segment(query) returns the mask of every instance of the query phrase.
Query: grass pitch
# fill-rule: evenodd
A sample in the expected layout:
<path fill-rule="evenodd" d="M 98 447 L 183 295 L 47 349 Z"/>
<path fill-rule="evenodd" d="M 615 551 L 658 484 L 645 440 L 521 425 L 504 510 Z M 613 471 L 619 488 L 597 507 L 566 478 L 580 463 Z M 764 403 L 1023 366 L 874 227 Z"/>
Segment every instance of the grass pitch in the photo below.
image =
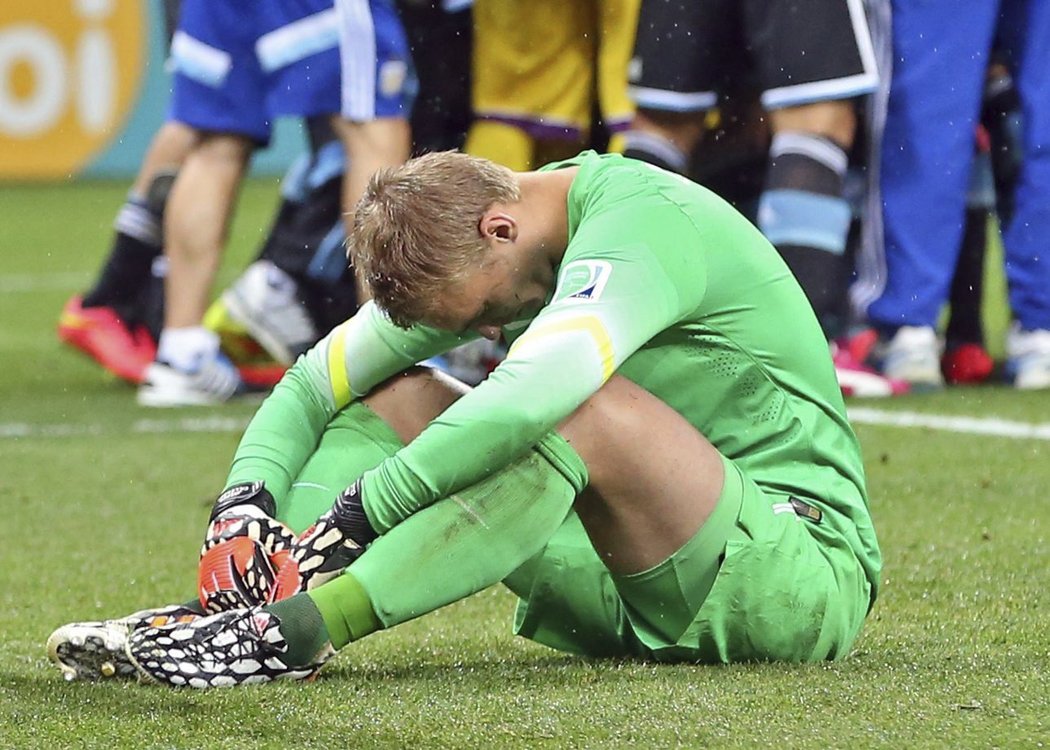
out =
<path fill-rule="evenodd" d="M 66 684 L 46 660 L 43 644 L 51 629 L 67 621 L 117 615 L 145 606 L 187 599 L 193 588 L 196 554 L 211 499 L 220 487 L 240 429 L 254 409 L 251 405 L 157 412 L 136 407 L 133 392 L 57 342 L 52 329 L 64 300 L 88 283 L 104 254 L 125 183 L 85 183 L 63 186 L 0 186 L 0 618 L 0 748 L 230 748 L 441 747 L 455 748 L 676 747 L 1042 747 L 1050 741 L 1050 442 L 921 428 L 857 425 L 866 456 L 874 515 L 886 560 L 882 595 L 850 659 L 825 665 L 667 666 L 570 658 L 510 635 L 512 596 L 498 588 L 349 647 L 328 666 L 317 682 L 202 693 L 128 684 Z M 851 406 L 897 412 L 1003 419 L 1050 428 L 1050 394 L 1020 394 L 999 386 Z M 234 228 L 225 281 L 251 257 L 277 202 L 273 180 L 248 184 Z"/>

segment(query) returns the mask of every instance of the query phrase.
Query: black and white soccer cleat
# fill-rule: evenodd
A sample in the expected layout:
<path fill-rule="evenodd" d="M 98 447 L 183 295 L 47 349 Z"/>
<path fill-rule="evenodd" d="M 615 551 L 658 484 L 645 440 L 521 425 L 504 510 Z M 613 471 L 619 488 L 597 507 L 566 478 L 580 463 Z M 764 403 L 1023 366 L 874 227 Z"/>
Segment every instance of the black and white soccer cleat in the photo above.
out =
<path fill-rule="evenodd" d="M 121 618 L 107 620 L 70 623 L 55 630 L 49 637 L 46 645 L 49 658 L 58 666 L 66 680 L 98 680 L 114 678 L 137 678 L 138 672 L 125 653 L 128 637 L 137 629 L 190 621 L 200 616 L 197 612 L 181 605 L 170 605 L 162 607 L 142 610 Z"/>
<path fill-rule="evenodd" d="M 304 680 L 312 677 L 335 651 L 329 645 L 306 666 L 291 666 L 284 659 L 289 647 L 280 630 L 280 621 L 276 616 L 258 607 L 226 611 L 189 622 L 136 629 L 127 640 L 126 654 L 144 680 L 173 686 L 198 688 L 225 687 L 263 683 L 281 679 Z"/>

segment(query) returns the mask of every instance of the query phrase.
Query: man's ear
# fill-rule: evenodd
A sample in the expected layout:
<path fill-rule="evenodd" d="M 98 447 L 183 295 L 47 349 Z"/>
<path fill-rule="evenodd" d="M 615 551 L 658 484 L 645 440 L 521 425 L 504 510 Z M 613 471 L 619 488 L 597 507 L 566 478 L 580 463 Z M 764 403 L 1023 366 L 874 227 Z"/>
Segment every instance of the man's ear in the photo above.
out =
<path fill-rule="evenodd" d="M 518 237 L 518 226 L 514 217 L 496 207 L 487 210 L 482 216 L 479 222 L 479 231 L 483 238 L 491 238 L 499 242 L 512 242 Z"/>

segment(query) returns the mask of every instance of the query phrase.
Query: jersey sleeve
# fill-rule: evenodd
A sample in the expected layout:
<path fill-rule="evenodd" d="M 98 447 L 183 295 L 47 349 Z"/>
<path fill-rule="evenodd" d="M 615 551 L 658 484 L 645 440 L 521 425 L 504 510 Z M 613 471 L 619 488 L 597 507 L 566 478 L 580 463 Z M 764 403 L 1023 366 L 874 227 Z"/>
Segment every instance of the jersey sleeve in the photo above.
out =
<path fill-rule="evenodd" d="M 264 402 L 249 424 L 237 448 L 226 485 L 247 481 L 265 481 L 268 489 L 279 502 L 316 448 L 326 426 L 336 412 L 393 375 L 423 360 L 452 348 L 467 339 L 420 325 L 406 331 L 392 324 L 372 302 L 366 302 L 354 317 L 336 327 L 293 365 Z"/>
<path fill-rule="evenodd" d="M 674 262 L 664 258 L 667 248 L 654 247 L 639 222 L 659 221 L 650 204 L 646 211 L 613 210 L 581 227 L 570 245 L 575 251 L 559 269 L 557 287 L 550 303 L 535 317 L 511 347 L 508 356 L 485 381 L 457 401 L 401 451 L 364 476 L 364 495 L 370 499 L 369 509 L 386 517 L 370 519 L 384 531 L 423 506 L 472 484 L 502 468 L 531 447 L 601 387 L 633 352 L 698 305 L 704 291 L 703 274 L 694 267 L 690 283 L 676 282 Z M 671 205 L 662 211 L 667 221 L 688 221 Z"/>

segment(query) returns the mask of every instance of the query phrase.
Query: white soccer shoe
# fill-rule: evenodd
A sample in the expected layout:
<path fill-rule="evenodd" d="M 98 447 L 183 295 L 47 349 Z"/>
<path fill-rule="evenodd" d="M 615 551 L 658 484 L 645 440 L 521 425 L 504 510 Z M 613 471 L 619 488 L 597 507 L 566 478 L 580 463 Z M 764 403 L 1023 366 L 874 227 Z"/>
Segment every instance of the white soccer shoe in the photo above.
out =
<path fill-rule="evenodd" d="M 210 405 L 223 403 L 239 393 L 244 388 L 240 376 L 235 366 L 220 352 L 212 357 L 203 361 L 195 372 L 185 372 L 162 362 L 155 361 L 147 368 L 144 380 L 137 393 L 137 400 L 140 405 L 152 407 L 172 407 Z"/>
<path fill-rule="evenodd" d="M 188 622 L 200 616 L 194 611 L 181 605 L 171 605 L 163 607 L 142 610 L 121 618 L 102 621 L 90 621 L 67 624 L 55 630 L 48 639 L 46 645 L 49 659 L 57 665 L 67 681 L 80 680 L 94 681 L 115 678 L 131 679 L 137 676 L 138 672 L 125 653 L 129 634 L 140 628 L 180 622 Z"/>
<path fill-rule="evenodd" d="M 1050 330 L 1043 329 L 1035 330 L 1022 330 L 1016 323 L 1009 332 L 1006 343 L 1007 371 L 1013 375 L 1013 383 L 1016 388 L 1024 390 L 1050 389 Z"/>
<path fill-rule="evenodd" d="M 839 386 L 844 396 L 858 398 L 882 398 L 900 395 L 908 392 L 909 387 L 906 382 L 889 378 L 860 362 L 855 358 L 847 345 L 832 341 L 829 345 Z"/>
<path fill-rule="evenodd" d="M 280 622 L 277 616 L 258 607 L 228 611 L 187 622 L 135 629 L 129 636 L 125 650 L 129 661 L 144 680 L 179 687 L 205 688 L 257 684 L 283 679 L 302 680 L 312 678 L 334 651 L 330 645 L 322 649 L 307 666 L 292 666 L 283 661 L 289 647 L 280 630 Z"/>
<path fill-rule="evenodd" d="M 318 340 L 319 336 L 315 323 L 298 297 L 296 281 L 270 261 L 260 260 L 251 264 L 221 296 L 230 318 L 244 327 L 252 337 L 279 363 L 289 366 Z"/>
<path fill-rule="evenodd" d="M 939 390 L 945 386 L 940 364 L 941 346 L 935 330 L 927 326 L 902 326 L 888 342 L 879 344 L 876 350 L 876 357 L 881 363 L 881 371 L 887 378 L 908 383 L 913 391 L 922 391 Z"/>
<path fill-rule="evenodd" d="M 502 343 L 480 338 L 461 345 L 447 352 L 435 363 L 439 368 L 468 385 L 475 386 L 484 380 L 506 356 L 506 349 Z"/>

